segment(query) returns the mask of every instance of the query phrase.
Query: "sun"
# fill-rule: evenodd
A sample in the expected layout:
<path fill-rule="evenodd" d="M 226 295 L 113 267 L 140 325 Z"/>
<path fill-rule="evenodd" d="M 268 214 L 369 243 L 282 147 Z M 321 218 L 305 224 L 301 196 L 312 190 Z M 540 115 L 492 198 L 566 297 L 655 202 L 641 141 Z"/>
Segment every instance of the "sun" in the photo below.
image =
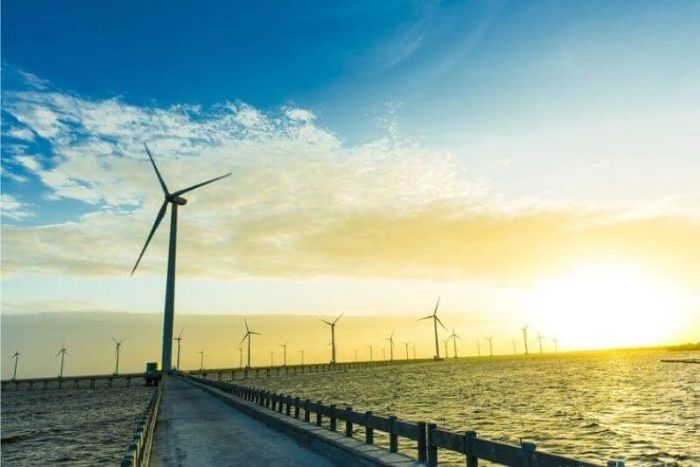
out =
<path fill-rule="evenodd" d="M 602 348 L 655 345 L 669 342 L 679 330 L 682 322 L 682 296 L 668 284 L 641 268 L 625 264 L 598 264 L 578 267 L 562 275 L 544 280 L 535 291 L 533 303 L 531 328 L 536 332 L 541 332 L 549 337 L 556 336 L 563 346 L 569 348 Z"/>

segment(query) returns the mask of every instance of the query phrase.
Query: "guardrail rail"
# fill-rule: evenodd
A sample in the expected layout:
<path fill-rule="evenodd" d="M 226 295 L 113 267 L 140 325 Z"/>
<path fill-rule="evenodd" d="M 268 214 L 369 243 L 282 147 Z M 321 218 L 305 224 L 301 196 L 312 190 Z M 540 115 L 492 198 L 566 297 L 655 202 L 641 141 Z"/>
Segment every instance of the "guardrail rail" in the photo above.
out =
<path fill-rule="evenodd" d="M 136 429 L 131 442 L 126 453 L 121 462 L 121 467 L 145 467 L 149 465 L 150 454 L 157 420 L 164 383 L 162 378 L 156 390 L 150 400 L 147 408 L 137 424 Z"/>

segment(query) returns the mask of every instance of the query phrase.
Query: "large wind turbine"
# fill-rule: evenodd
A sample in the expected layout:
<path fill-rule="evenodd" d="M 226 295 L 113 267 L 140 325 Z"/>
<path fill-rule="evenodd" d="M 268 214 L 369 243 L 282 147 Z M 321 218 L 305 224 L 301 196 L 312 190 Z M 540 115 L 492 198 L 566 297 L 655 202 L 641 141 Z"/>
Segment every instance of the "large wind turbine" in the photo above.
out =
<path fill-rule="evenodd" d="M 119 374 L 119 366 L 120 352 L 120 348 L 124 340 L 124 338 L 117 339 L 113 337 L 113 340 L 115 344 L 115 355 L 116 359 L 115 366 L 115 370 L 114 374 L 117 375 Z"/>
<path fill-rule="evenodd" d="M 528 326 L 526 325 L 521 328 L 523 334 L 524 350 L 524 354 L 527 355 L 528 355 L 528 343 L 527 334 Z"/>
<path fill-rule="evenodd" d="M 405 347 L 406 359 L 407 360 L 409 360 L 409 342 L 404 342 Z"/>
<path fill-rule="evenodd" d="M 64 360 L 67 353 L 67 350 L 63 345 L 56 355 L 56 357 L 60 355 L 61 356 L 61 360 L 59 373 L 58 377 L 63 379 Z"/>
<path fill-rule="evenodd" d="M 454 359 L 458 358 L 457 349 L 457 345 L 456 340 L 458 339 L 462 340 L 460 336 L 456 334 L 455 329 L 453 326 L 452 333 L 448 338 L 449 340 L 449 338 L 453 339 L 454 355 Z"/>
<path fill-rule="evenodd" d="M 174 339 L 177 343 L 177 353 L 176 368 L 179 372 L 180 368 L 180 363 L 181 347 L 182 333 L 184 330 L 184 326 L 180 331 L 177 337 Z"/>
<path fill-rule="evenodd" d="M 343 315 L 345 313 L 341 313 L 335 320 L 331 322 L 321 319 L 321 321 L 330 326 L 331 330 L 331 336 L 332 356 L 331 363 L 334 364 L 336 363 L 336 357 L 335 334 L 335 326 L 338 321 Z"/>
<path fill-rule="evenodd" d="M 186 193 L 230 175 L 229 173 L 172 193 L 168 189 L 147 146 L 143 144 L 154 169 L 164 195 L 164 200 L 158 212 L 154 223 L 141 252 L 131 272 L 132 276 L 137 268 L 154 234 L 166 213 L 169 203 L 171 207 L 171 212 L 169 246 L 163 328 L 162 355 L 162 368 L 164 372 L 170 371 L 171 367 L 174 314 L 175 275 L 176 263 L 177 223 L 177 214 L 178 206 L 184 206 L 188 201 L 180 196 Z"/>
<path fill-rule="evenodd" d="M 539 344 L 539 353 L 543 355 L 542 340 L 543 337 L 540 332 L 538 331 L 536 339 L 538 340 Z"/>
<path fill-rule="evenodd" d="M 260 333 L 250 330 L 247 324 L 247 321 L 244 317 L 244 321 L 246 329 L 246 333 L 241 341 L 239 345 L 243 343 L 247 338 L 247 368 L 251 368 L 251 335 L 261 335 Z"/>
<path fill-rule="evenodd" d="M 438 360 L 440 359 L 439 341 L 438 336 L 438 330 L 437 326 L 438 322 L 443 328 L 443 329 L 448 330 L 441 321 L 437 315 L 437 313 L 440 301 L 440 296 L 436 303 L 434 311 L 431 315 L 418 319 L 418 321 L 428 319 L 432 319 L 434 324 L 435 353 L 435 359 Z"/>
<path fill-rule="evenodd" d="M 204 368 L 204 352 L 203 347 L 198 353 L 200 354 L 200 372 L 203 372 Z"/>
<path fill-rule="evenodd" d="M 444 345 L 445 358 L 449 358 L 448 351 L 449 337 L 446 339 L 444 339 L 442 340 Z"/>
<path fill-rule="evenodd" d="M 18 361 L 21 354 L 20 354 L 18 350 L 16 350 L 16 351 L 12 356 L 11 358 L 15 359 L 13 375 L 12 380 L 16 380 L 16 376 L 18 367 Z"/>
<path fill-rule="evenodd" d="M 489 354 L 492 358 L 493 356 L 493 350 L 492 343 L 494 336 L 484 338 L 489 342 Z"/>

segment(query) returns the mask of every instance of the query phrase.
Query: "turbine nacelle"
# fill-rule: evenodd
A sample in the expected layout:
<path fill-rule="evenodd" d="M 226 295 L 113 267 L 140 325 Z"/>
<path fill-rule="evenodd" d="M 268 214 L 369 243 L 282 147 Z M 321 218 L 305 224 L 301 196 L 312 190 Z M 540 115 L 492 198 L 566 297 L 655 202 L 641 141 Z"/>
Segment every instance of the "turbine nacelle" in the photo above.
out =
<path fill-rule="evenodd" d="M 173 195 L 170 195 L 166 197 L 167 201 L 178 205 L 183 206 L 187 204 L 187 200 L 181 197 Z"/>

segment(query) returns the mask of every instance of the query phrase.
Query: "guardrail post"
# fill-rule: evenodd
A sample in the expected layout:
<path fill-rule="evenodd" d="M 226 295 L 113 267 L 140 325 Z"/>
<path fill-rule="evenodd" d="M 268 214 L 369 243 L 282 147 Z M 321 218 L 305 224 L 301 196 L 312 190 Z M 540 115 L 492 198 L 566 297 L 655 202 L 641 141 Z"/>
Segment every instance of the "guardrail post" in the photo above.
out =
<path fill-rule="evenodd" d="M 365 411 L 365 443 L 370 445 L 374 443 L 373 428 L 371 423 L 371 419 L 373 412 L 371 411 Z"/>
<path fill-rule="evenodd" d="M 622 460 L 616 459 L 612 459 L 607 461 L 607 467 L 624 467 L 624 461 Z"/>
<path fill-rule="evenodd" d="M 433 467 L 438 465 L 438 449 L 435 445 L 434 432 L 437 427 L 435 423 L 429 423 L 427 426 L 427 466 Z"/>
<path fill-rule="evenodd" d="M 295 397 L 294 402 L 294 416 L 297 420 L 299 418 L 300 400 L 300 398 L 299 397 Z"/>
<path fill-rule="evenodd" d="M 321 426 L 322 424 L 322 417 L 321 413 L 322 401 L 318 400 L 317 403 L 318 406 L 316 410 L 316 424 L 317 426 Z"/>
<path fill-rule="evenodd" d="M 417 449 L 418 461 L 424 463 L 427 461 L 426 433 L 426 422 L 418 422 L 417 425 L 418 429 L 417 444 Z"/>
<path fill-rule="evenodd" d="M 477 434 L 475 431 L 466 431 L 464 437 L 464 450 L 466 457 L 466 467 L 478 467 L 478 459 L 476 442 Z"/>
<path fill-rule="evenodd" d="M 533 467 L 537 464 L 534 461 L 534 455 L 536 448 L 536 444 L 529 442 L 521 442 L 521 447 L 522 467 Z"/>
<path fill-rule="evenodd" d="M 331 403 L 330 408 L 330 430 L 334 432 L 336 431 L 336 422 L 337 424 L 335 410 L 336 412 L 336 405 Z"/>
<path fill-rule="evenodd" d="M 396 416 L 389 416 L 389 437 L 390 441 L 389 448 L 390 452 L 395 453 L 398 451 L 398 437 L 396 433 Z"/>
<path fill-rule="evenodd" d="M 286 405 L 285 406 L 285 414 L 288 416 L 290 416 L 291 408 L 291 400 L 292 400 L 291 396 L 287 395 L 285 398 Z"/>
<path fill-rule="evenodd" d="M 346 410 L 345 432 L 345 437 L 352 437 L 353 431 L 353 424 L 351 420 L 352 412 L 352 407 L 348 406 L 347 406 L 345 410 Z"/>
<path fill-rule="evenodd" d="M 310 423 L 310 413 L 309 409 L 310 401 L 311 400 L 307 399 L 304 402 L 304 420 L 306 423 Z"/>

